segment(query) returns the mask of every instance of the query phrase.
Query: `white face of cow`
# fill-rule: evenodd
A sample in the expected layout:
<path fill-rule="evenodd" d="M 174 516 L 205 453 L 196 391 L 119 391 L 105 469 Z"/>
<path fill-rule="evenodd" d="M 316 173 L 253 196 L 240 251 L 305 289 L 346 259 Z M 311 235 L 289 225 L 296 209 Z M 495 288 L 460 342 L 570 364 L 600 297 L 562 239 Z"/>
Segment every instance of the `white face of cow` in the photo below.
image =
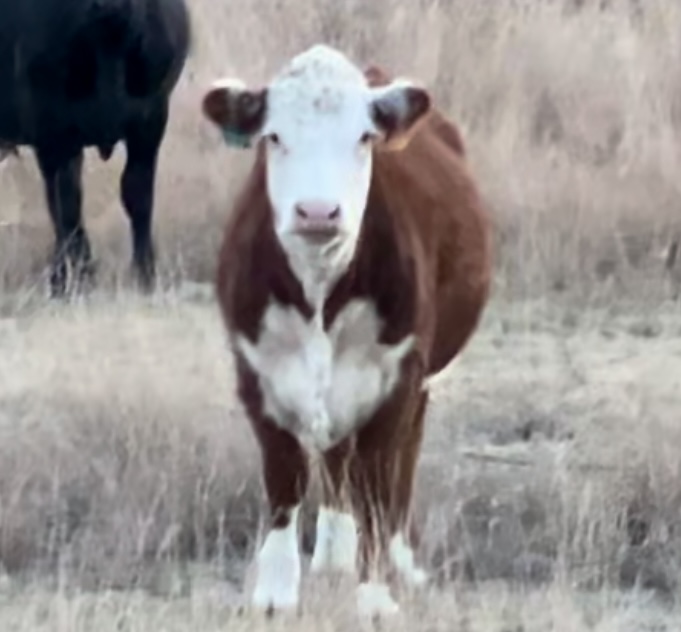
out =
<path fill-rule="evenodd" d="M 359 233 L 368 195 L 372 170 L 372 149 L 375 143 L 383 143 L 388 149 L 398 149 L 405 144 L 408 131 L 431 107 L 428 93 L 406 81 L 396 81 L 380 87 L 370 87 L 363 73 L 341 53 L 324 45 L 316 45 L 296 57 L 262 90 L 247 89 L 239 80 L 217 81 L 203 98 L 203 113 L 221 129 L 227 143 L 234 146 L 250 147 L 258 138 L 264 138 L 266 144 L 267 186 L 277 234 L 288 250 L 295 248 L 323 249 L 333 242 L 342 242 L 354 246 Z"/>

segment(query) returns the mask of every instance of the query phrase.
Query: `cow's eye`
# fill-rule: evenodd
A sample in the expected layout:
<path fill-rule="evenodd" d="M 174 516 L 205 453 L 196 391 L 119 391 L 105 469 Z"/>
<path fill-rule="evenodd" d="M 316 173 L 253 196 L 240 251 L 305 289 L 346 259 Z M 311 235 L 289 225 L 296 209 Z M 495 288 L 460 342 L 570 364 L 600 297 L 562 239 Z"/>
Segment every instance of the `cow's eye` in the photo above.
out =
<path fill-rule="evenodd" d="M 359 140 L 360 145 L 365 145 L 370 144 L 373 140 L 375 135 L 370 132 L 366 132 L 364 133 L 363 133 Z"/>

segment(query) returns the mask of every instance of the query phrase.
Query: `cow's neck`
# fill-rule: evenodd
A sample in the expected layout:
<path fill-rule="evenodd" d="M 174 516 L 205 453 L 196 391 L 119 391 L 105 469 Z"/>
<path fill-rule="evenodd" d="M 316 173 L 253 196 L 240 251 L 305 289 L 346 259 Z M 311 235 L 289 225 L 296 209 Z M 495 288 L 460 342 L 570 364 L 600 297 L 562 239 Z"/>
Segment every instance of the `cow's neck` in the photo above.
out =
<path fill-rule="evenodd" d="M 292 271 L 301 284 L 307 301 L 313 310 L 315 318 L 322 318 L 324 304 L 340 277 L 348 270 L 356 251 L 356 241 L 348 240 L 333 248 L 292 246 L 283 245 Z"/>

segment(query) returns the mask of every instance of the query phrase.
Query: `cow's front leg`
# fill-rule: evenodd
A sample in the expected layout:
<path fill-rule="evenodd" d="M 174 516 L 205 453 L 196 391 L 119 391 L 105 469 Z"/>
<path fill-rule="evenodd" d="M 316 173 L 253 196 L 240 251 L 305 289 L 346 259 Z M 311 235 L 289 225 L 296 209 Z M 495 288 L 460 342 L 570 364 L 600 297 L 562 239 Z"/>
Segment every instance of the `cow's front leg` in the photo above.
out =
<path fill-rule="evenodd" d="M 390 560 L 402 581 L 411 588 L 420 588 L 426 586 L 429 580 L 427 572 L 416 563 L 414 550 L 416 530 L 411 523 L 411 502 L 416 468 L 423 436 L 424 420 L 428 402 L 428 392 L 425 388 L 420 394 L 413 416 L 401 434 L 394 465 L 395 475 L 394 524 L 391 525 L 391 537 L 389 547 Z"/>
<path fill-rule="evenodd" d="M 270 509 L 270 520 L 269 531 L 257 556 L 257 569 L 256 580 L 251 602 L 254 607 L 268 611 L 293 609 L 298 605 L 301 574 L 301 559 L 299 550 L 298 521 L 301 503 L 306 491 L 309 475 L 307 457 L 297 439 L 290 433 L 278 427 L 268 419 L 256 419 L 253 423 L 260 446 L 263 460 L 264 481 Z"/>
<path fill-rule="evenodd" d="M 358 545 L 357 523 L 353 514 L 351 498 L 347 494 L 347 477 L 350 449 L 350 443 L 347 439 L 324 454 L 322 475 L 323 493 L 323 503 L 318 512 L 315 544 L 311 567 L 313 573 L 327 572 L 354 575 L 356 572 Z"/>

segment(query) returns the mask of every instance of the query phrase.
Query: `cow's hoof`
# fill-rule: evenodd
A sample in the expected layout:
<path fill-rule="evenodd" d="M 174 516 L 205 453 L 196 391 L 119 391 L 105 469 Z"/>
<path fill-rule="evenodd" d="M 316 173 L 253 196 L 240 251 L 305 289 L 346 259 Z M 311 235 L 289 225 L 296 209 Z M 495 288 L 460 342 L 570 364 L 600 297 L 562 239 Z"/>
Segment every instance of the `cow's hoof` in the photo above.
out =
<path fill-rule="evenodd" d="M 357 589 L 357 606 L 359 616 L 363 619 L 371 619 L 391 617 L 399 614 L 399 607 L 396 601 L 392 598 L 388 585 L 381 583 L 367 582 L 359 585 Z"/>
<path fill-rule="evenodd" d="M 289 526 L 283 529 L 274 529 L 270 531 L 260 552 L 258 558 L 257 579 L 251 602 L 256 609 L 271 613 L 275 611 L 287 611 L 295 609 L 298 605 L 301 574 L 301 563 L 295 537 L 295 520 L 292 520 Z"/>
<path fill-rule="evenodd" d="M 416 564 L 412 547 L 408 544 L 402 534 L 398 534 L 392 539 L 389 550 L 391 560 L 401 579 L 408 587 L 417 589 L 425 587 L 429 582 L 429 576 L 427 572 Z"/>

